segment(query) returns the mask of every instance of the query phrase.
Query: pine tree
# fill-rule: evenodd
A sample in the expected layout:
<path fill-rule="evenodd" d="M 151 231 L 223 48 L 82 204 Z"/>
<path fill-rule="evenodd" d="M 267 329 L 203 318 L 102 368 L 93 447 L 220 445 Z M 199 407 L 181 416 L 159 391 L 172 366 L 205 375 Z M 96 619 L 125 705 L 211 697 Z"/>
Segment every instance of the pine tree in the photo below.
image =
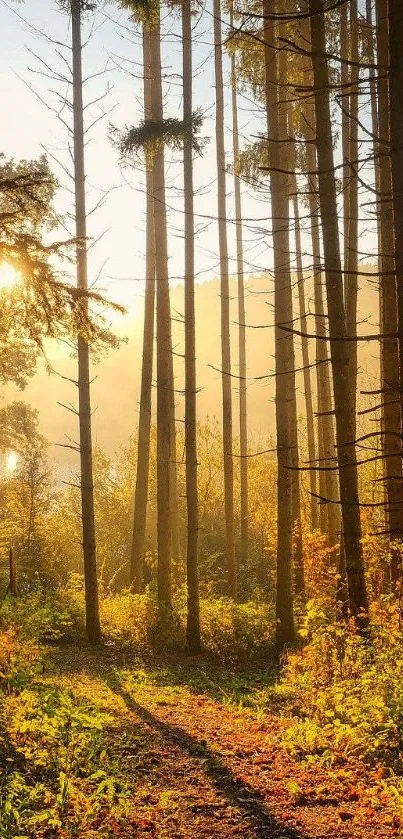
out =
<path fill-rule="evenodd" d="M 194 265 L 194 228 L 193 147 L 191 134 L 187 133 L 184 139 L 184 186 L 185 208 L 185 436 L 186 460 L 187 535 L 187 584 L 188 598 L 187 621 L 187 642 L 190 653 L 200 652 L 200 624 L 199 601 L 198 560 L 198 533 L 199 525 L 197 465 L 196 344 L 195 334 Z M 183 116 L 184 124 L 190 124 L 192 120 L 192 39 L 191 0 L 182 0 L 183 77 Z"/>
<path fill-rule="evenodd" d="M 368 603 L 363 563 L 355 441 L 355 396 L 352 392 L 352 382 L 349 363 L 349 344 L 347 334 L 339 237 L 332 133 L 329 94 L 329 74 L 326 53 L 324 6 L 322 0 L 310 0 L 312 52 L 316 121 L 316 143 L 318 162 L 318 177 L 325 266 L 330 342 L 335 408 L 337 452 L 345 557 L 350 611 L 360 627 L 365 627 L 368 622 Z"/>
<path fill-rule="evenodd" d="M 152 397 L 152 382 L 155 306 L 155 247 L 153 193 L 153 161 L 146 161 L 146 276 L 141 386 L 137 454 L 137 463 L 130 574 L 131 587 L 135 593 L 141 592 L 143 587 L 143 574 L 148 494 Z M 151 118 L 151 79 L 150 56 L 150 35 L 148 26 L 143 23 L 143 62 L 144 84 L 144 107 L 145 121 Z"/>
<path fill-rule="evenodd" d="M 248 442 L 247 419 L 247 387 L 246 376 L 247 372 L 246 349 L 244 267 L 241 189 L 241 179 L 238 172 L 239 156 L 238 104 L 237 99 L 236 64 L 235 53 L 231 51 L 231 58 L 232 127 L 235 209 L 236 229 L 237 265 L 238 317 L 239 386 L 239 420 L 240 460 L 240 503 L 241 525 L 241 559 L 243 568 L 247 568 L 248 558 Z M 231 9 L 230 18 L 230 29 L 233 25 L 233 13 Z"/>
<path fill-rule="evenodd" d="M 222 355 L 221 361 L 222 375 L 223 447 L 224 485 L 226 536 L 226 557 L 228 573 L 228 593 L 235 599 L 237 595 L 237 573 L 234 538 L 233 455 L 233 431 L 231 369 L 229 294 L 229 271 L 227 233 L 225 148 L 224 141 L 224 95 L 222 55 L 221 13 L 220 0 L 214 0 L 213 14 L 214 18 L 214 46 L 215 68 L 217 182 L 218 194 L 218 221 L 221 288 L 221 333 Z"/>
<path fill-rule="evenodd" d="M 278 69 L 275 31 L 272 18 L 277 6 L 272 0 L 264 0 L 263 7 L 264 20 L 265 84 L 267 120 L 269 143 L 269 158 L 275 294 L 274 310 L 275 324 L 277 463 L 278 464 L 277 491 L 278 514 L 277 535 L 277 589 L 276 600 L 277 638 L 281 646 L 294 641 L 295 635 L 293 608 L 292 566 L 293 541 L 292 452 L 292 410 L 294 396 L 294 358 L 292 334 L 283 330 L 283 326 L 292 328 L 292 298 L 289 256 L 289 195 L 287 168 L 287 156 L 284 152 L 285 135 L 280 136 Z"/>
<path fill-rule="evenodd" d="M 89 641 L 95 645 L 101 641 L 98 595 L 94 510 L 91 416 L 89 343 L 84 335 L 78 335 L 78 380 L 81 481 L 82 522 L 86 611 L 86 629 Z M 77 244 L 76 253 L 77 277 L 77 285 L 80 291 L 87 292 L 88 288 L 87 265 L 87 242 L 84 145 L 81 22 L 82 5 L 81 0 L 71 0 L 72 53 L 73 67 L 73 98 L 75 217 Z M 87 309 L 87 299 L 83 297 L 82 308 Z"/>

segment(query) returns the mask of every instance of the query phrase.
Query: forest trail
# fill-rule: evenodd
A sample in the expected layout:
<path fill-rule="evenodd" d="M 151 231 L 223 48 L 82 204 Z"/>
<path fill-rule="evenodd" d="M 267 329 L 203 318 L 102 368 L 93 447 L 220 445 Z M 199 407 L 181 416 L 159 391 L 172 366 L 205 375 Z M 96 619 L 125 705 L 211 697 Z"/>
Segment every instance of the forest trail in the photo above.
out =
<path fill-rule="evenodd" d="M 96 822 L 82 836 L 156 837 L 163 839 L 187 839 L 197 833 L 198 839 L 237 837 L 245 839 L 337 839 L 365 837 L 371 839 L 401 835 L 390 810 L 372 803 L 377 774 L 357 763 L 328 768 L 318 763 L 309 767 L 292 759 L 281 744 L 281 734 L 288 722 L 273 712 L 265 713 L 235 706 L 209 665 L 172 664 L 172 661 L 129 664 L 115 661 L 107 652 L 91 653 L 85 649 L 63 648 L 52 652 L 44 677 L 72 690 L 77 700 L 88 702 L 108 719 L 104 732 L 104 759 L 108 773 L 112 770 L 129 791 L 130 806 L 124 818 Z"/>

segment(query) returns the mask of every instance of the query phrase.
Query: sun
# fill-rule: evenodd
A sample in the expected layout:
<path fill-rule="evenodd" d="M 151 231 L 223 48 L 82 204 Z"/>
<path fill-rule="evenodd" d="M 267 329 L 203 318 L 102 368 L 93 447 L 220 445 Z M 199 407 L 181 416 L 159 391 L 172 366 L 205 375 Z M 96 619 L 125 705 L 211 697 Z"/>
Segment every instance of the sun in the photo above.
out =
<path fill-rule="evenodd" d="M 18 462 L 18 456 L 16 452 L 15 451 L 11 451 L 7 454 L 6 463 L 6 468 L 8 472 L 13 472 L 16 470 Z"/>
<path fill-rule="evenodd" d="M 21 278 L 19 272 L 14 269 L 12 265 L 6 262 L 2 262 L 0 265 L 0 290 L 7 289 L 11 288 L 19 282 Z"/>

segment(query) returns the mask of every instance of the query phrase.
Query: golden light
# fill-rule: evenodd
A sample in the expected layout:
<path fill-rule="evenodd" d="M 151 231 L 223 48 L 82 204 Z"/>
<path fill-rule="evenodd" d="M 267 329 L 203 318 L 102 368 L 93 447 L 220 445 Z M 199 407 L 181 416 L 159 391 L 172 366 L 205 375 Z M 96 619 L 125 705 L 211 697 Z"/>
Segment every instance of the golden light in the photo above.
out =
<path fill-rule="evenodd" d="M 16 452 L 12 451 L 11 451 L 7 454 L 6 463 L 6 468 L 8 472 L 13 472 L 16 470 L 18 462 L 18 456 Z"/>
<path fill-rule="evenodd" d="M 19 272 L 14 269 L 13 266 L 6 262 L 0 263 L 0 290 L 8 289 L 20 282 L 21 278 Z"/>

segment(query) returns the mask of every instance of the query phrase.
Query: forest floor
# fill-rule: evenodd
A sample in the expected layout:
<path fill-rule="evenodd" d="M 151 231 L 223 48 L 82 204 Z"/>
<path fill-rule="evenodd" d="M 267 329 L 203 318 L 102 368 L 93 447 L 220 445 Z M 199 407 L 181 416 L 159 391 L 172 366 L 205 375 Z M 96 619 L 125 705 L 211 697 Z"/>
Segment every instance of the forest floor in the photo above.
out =
<path fill-rule="evenodd" d="M 36 830 L 36 836 L 127 837 L 157 837 L 161 839 L 208 839 L 238 837 L 245 839 L 317 839 L 321 837 L 378 839 L 402 835 L 399 821 L 390 807 L 379 800 L 379 771 L 353 761 L 327 767 L 316 761 L 311 765 L 294 760 L 282 745 L 282 734 L 288 725 L 279 708 L 266 710 L 246 706 L 249 698 L 271 677 L 269 673 L 244 674 L 216 669 L 204 661 L 172 658 L 129 661 L 104 649 L 95 653 L 84 648 L 66 647 L 51 649 L 41 679 L 44 684 L 72 692 L 75 703 L 87 703 L 94 721 L 97 715 L 102 719 L 102 747 L 88 777 L 77 778 L 82 793 L 92 799 L 95 778 L 113 779 L 116 804 L 108 809 L 104 804 L 89 819 L 87 811 L 81 826 L 77 822 L 84 805 L 77 799 L 63 804 L 65 828 L 52 833 Z"/>

